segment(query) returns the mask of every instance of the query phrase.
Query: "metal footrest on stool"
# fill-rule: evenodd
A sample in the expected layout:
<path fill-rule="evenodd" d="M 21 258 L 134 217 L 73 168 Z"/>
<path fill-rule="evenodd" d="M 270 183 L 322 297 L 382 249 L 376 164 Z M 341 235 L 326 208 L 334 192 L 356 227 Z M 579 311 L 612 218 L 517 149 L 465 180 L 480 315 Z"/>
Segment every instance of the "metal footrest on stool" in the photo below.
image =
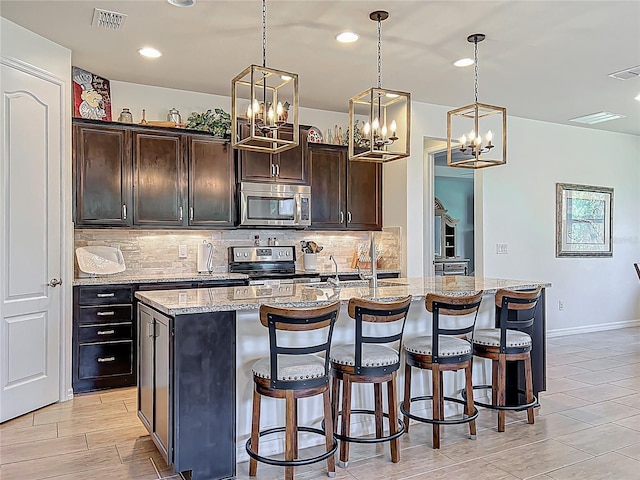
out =
<path fill-rule="evenodd" d="M 403 435 L 406 429 L 403 420 L 398 417 L 398 423 L 399 429 L 396 433 L 380 437 L 373 438 L 367 437 L 351 437 L 336 433 L 334 433 L 334 437 L 340 440 L 355 443 L 379 443 L 393 440 Z M 376 413 L 374 410 L 358 409 L 351 410 L 351 414 L 360 414 L 375 415 Z M 389 419 L 389 414 L 383 412 L 382 414 L 385 418 Z M 338 425 L 337 418 L 336 418 L 333 424 Z M 338 417 L 341 417 L 342 411 L 338 412 Z"/>
<path fill-rule="evenodd" d="M 532 402 L 524 404 L 512 405 L 506 405 L 502 406 L 496 405 L 489 403 L 480 402 L 474 398 L 474 404 L 482 407 L 495 410 L 518 411 L 526 410 L 533 407 L 537 407 L 540 405 L 536 396 L 534 394 Z M 493 385 L 477 385 L 472 387 L 474 390 L 478 390 L 493 389 Z M 466 394 L 463 390 L 460 395 L 466 400 Z M 518 389 L 518 394 L 526 394 L 526 392 L 522 390 Z"/>
<path fill-rule="evenodd" d="M 336 441 L 334 435 L 332 448 L 328 451 L 318 456 L 308 458 L 293 460 L 280 460 L 268 457 L 262 456 L 252 450 L 251 441 L 250 437 L 245 444 L 246 451 L 249 456 L 260 462 L 277 466 L 291 467 L 307 465 L 319 462 L 326 459 L 335 454 L 338 447 L 338 442 Z M 324 436 L 326 435 L 325 431 L 321 429 L 303 426 L 298 426 L 297 430 L 303 432 L 312 433 Z M 259 432 L 259 437 L 261 437 L 280 432 L 286 432 L 286 427 L 277 427 L 265 430 Z"/>
<path fill-rule="evenodd" d="M 478 409 L 474 407 L 474 411 L 472 415 L 466 415 L 463 411 L 462 418 L 441 419 L 443 420 L 424 417 L 406 411 L 404 401 L 400 403 L 400 410 L 403 415 L 409 418 L 417 421 L 440 425 L 455 424 L 460 424 L 467 423 L 477 418 L 479 414 Z M 442 400 L 460 404 L 466 407 L 466 401 L 459 399 L 445 396 Z M 425 396 L 414 397 L 410 399 L 411 403 L 419 401 L 429 400 L 433 401 L 433 395 Z"/>

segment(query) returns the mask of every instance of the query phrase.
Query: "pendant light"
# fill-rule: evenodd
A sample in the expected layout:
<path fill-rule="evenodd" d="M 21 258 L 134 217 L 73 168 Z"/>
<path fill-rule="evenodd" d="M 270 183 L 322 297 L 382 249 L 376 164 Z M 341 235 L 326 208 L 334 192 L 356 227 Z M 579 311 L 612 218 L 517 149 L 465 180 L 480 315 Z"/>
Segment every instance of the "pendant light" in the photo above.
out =
<path fill-rule="evenodd" d="M 231 108 L 232 128 L 232 148 L 256 151 L 270 153 L 278 153 L 295 147 L 299 144 L 298 95 L 298 74 L 266 67 L 266 0 L 262 0 L 262 39 L 263 59 L 262 66 L 251 65 L 235 77 L 232 81 L 232 104 Z"/>
<path fill-rule="evenodd" d="M 410 156 L 410 139 L 411 97 L 409 93 L 381 88 L 381 22 L 389 18 L 389 13 L 385 11 L 374 11 L 369 15 L 370 19 L 377 22 L 378 28 L 377 59 L 377 87 L 372 87 L 350 99 L 349 108 L 349 159 L 353 161 L 388 162 Z"/>
<path fill-rule="evenodd" d="M 478 43 L 486 39 L 484 34 L 478 33 L 467 36 L 467 41 L 474 44 L 474 73 L 475 103 L 449 111 L 447 115 L 447 165 L 452 166 L 476 169 L 505 164 L 507 139 L 506 126 L 506 108 L 483 104 L 478 102 Z M 465 132 L 458 140 L 452 139 L 452 135 L 461 133 Z"/>

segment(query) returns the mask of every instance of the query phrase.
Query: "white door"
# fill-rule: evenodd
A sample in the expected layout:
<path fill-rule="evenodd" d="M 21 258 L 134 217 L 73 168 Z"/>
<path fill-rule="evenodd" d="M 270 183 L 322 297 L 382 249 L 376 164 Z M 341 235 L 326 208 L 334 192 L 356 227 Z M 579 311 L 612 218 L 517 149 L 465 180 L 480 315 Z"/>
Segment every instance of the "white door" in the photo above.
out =
<path fill-rule="evenodd" d="M 62 301 L 62 287 L 54 286 L 61 278 L 61 162 L 64 148 L 63 135 L 64 124 L 62 107 L 63 87 L 43 72 L 3 58 L 0 75 L 1 82 L 0 115 L 1 120 L 0 183 L 0 423 L 59 400 L 61 307 Z"/>

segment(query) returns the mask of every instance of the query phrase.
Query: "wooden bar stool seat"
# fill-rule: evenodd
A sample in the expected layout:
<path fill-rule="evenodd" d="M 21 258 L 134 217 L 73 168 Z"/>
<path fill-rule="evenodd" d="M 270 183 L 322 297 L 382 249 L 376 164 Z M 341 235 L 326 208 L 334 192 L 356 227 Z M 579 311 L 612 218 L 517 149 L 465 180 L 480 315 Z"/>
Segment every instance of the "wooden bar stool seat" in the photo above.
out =
<path fill-rule="evenodd" d="M 492 403 L 475 400 L 476 405 L 498 411 L 498 432 L 505 431 L 506 411 L 518 411 L 527 410 L 528 416 L 528 423 L 533 424 L 535 420 L 534 415 L 534 407 L 538 406 L 538 401 L 533 392 L 533 386 L 531 360 L 532 338 L 526 330 L 530 330 L 534 322 L 535 309 L 541 294 L 541 286 L 534 290 L 528 291 L 513 291 L 501 289 L 496 292 L 495 302 L 496 308 L 496 324 L 499 328 L 475 330 L 473 337 L 473 352 L 475 356 L 490 359 L 492 363 L 492 385 L 474 385 L 474 389 L 492 389 Z M 524 361 L 525 385 L 525 392 L 517 391 L 517 398 L 524 392 L 524 400 L 517 400 L 511 404 L 507 403 L 506 392 L 507 362 Z"/>
<path fill-rule="evenodd" d="M 440 448 L 440 425 L 469 423 L 470 437 L 475 439 L 476 433 L 475 420 L 479 414 L 473 403 L 472 368 L 473 356 L 471 342 L 464 337 L 473 332 L 482 296 L 482 291 L 470 295 L 460 296 L 451 296 L 428 294 L 425 300 L 426 310 L 432 313 L 432 335 L 419 337 L 405 341 L 405 376 L 404 399 L 399 408 L 405 417 L 406 430 L 409 431 L 409 419 L 433 424 L 432 440 L 434 449 Z M 461 369 L 465 371 L 465 387 L 467 399 L 463 400 L 444 395 L 443 384 L 443 371 L 456 371 Z M 426 395 L 411 397 L 411 389 L 412 367 L 430 370 L 432 375 L 432 395 Z M 432 401 L 432 418 L 411 413 L 411 402 Z M 458 417 L 445 418 L 445 401 L 465 405 L 464 414 Z"/>
<path fill-rule="evenodd" d="M 393 302 L 381 302 L 356 298 L 350 299 L 348 307 L 349 316 L 355 320 L 355 344 L 334 346 L 331 351 L 332 401 L 334 423 L 336 432 L 335 436 L 340 442 L 340 455 L 339 466 L 344 467 L 348 466 L 350 442 L 359 443 L 371 443 L 390 442 L 391 456 L 393 462 L 399 462 L 399 438 L 404 432 L 404 423 L 398 417 L 397 404 L 396 373 L 400 364 L 399 350 L 391 345 L 401 344 L 404 327 L 412 296 L 408 296 Z M 374 385 L 374 410 L 364 409 L 352 409 L 351 403 L 352 383 L 368 383 Z M 375 415 L 376 437 L 353 437 L 350 433 L 351 414 Z M 391 334 L 376 332 L 371 324 L 392 323 L 386 331 L 393 329 Z M 382 383 L 387 384 L 388 413 L 383 412 L 382 391 Z M 341 381 L 343 386 L 342 399 L 342 411 L 338 411 Z M 384 418 L 388 418 L 389 428 L 389 435 L 384 435 Z M 338 416 L 341 421 L 338 430 Z"/>
<path fill-rule="evenodd" d="M 260 319 L 262 324 L 269 329 L 270 356 L 259 360 L 252 366 L 254 386 L 251 437 L 246 443 L 246 450 L 250 457 L 249 476 L 257 476 L 257 461 L 285 468 L 285 480 L 294 480 L 294 467 L 318 462 L 326 459 L 329 477 L 335 476 L 335 454 L 338 445 L 334 438 L 329 383 L 329 362 L 332 333 L 339 310 L 339 301 L 326 306 L 311 308 L 283 308 L 265 305 L 260 306 Z M 298 399 L 315 396 L 323 394 L 323 413 L 325 421 L 325 429 L 297 425 Z M 286 425 L 260 431 L 260 417 L 261 395 L 274 398 L 284 398 L 286 402 Z M 300 459 L 298 453 L 298 431 L 325 436 L 326 451 L 320 455 Z M 259 438 L 285 431 L 285 459 L 281 460 L 259 455 Z M 309 341 L 310 331 L 324 329 L 324 334 L 314 338 L 322 337 L 322 341 Z"/>

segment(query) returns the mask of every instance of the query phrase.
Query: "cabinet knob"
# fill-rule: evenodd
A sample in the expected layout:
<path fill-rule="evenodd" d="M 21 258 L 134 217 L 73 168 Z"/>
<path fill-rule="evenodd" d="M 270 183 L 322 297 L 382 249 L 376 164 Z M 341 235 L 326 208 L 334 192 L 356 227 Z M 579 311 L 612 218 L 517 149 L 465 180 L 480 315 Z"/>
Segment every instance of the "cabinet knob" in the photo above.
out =
<path fill-rule="evenodd" d="M 127 208 L 126 204 L 123 204 L 122 207 L 122 219 L 125 220 L 127 219 Z"/>
<path fill-rule="evenodd" d="M 351 223 L 352 219 L 352 215 L 350 211 L 348 211 L 347 214 L 347 223 Z"/>
<path fill-rule="evenodd" d="M 183 208 L 181 205 L 179 208 L 179 221 L 182 221 L 183 219 Z"/>
<path fill-rule="evenodd" d="M 189 220 L 192 221 L 194 220 L 194 209 L 195 208 L 191 207 L 189 209 Z"/>
<path fill-rule="evenodd" d="M 344 215 L 343 211 L 340 211 L 340 223 L 344 223 Z"/>

